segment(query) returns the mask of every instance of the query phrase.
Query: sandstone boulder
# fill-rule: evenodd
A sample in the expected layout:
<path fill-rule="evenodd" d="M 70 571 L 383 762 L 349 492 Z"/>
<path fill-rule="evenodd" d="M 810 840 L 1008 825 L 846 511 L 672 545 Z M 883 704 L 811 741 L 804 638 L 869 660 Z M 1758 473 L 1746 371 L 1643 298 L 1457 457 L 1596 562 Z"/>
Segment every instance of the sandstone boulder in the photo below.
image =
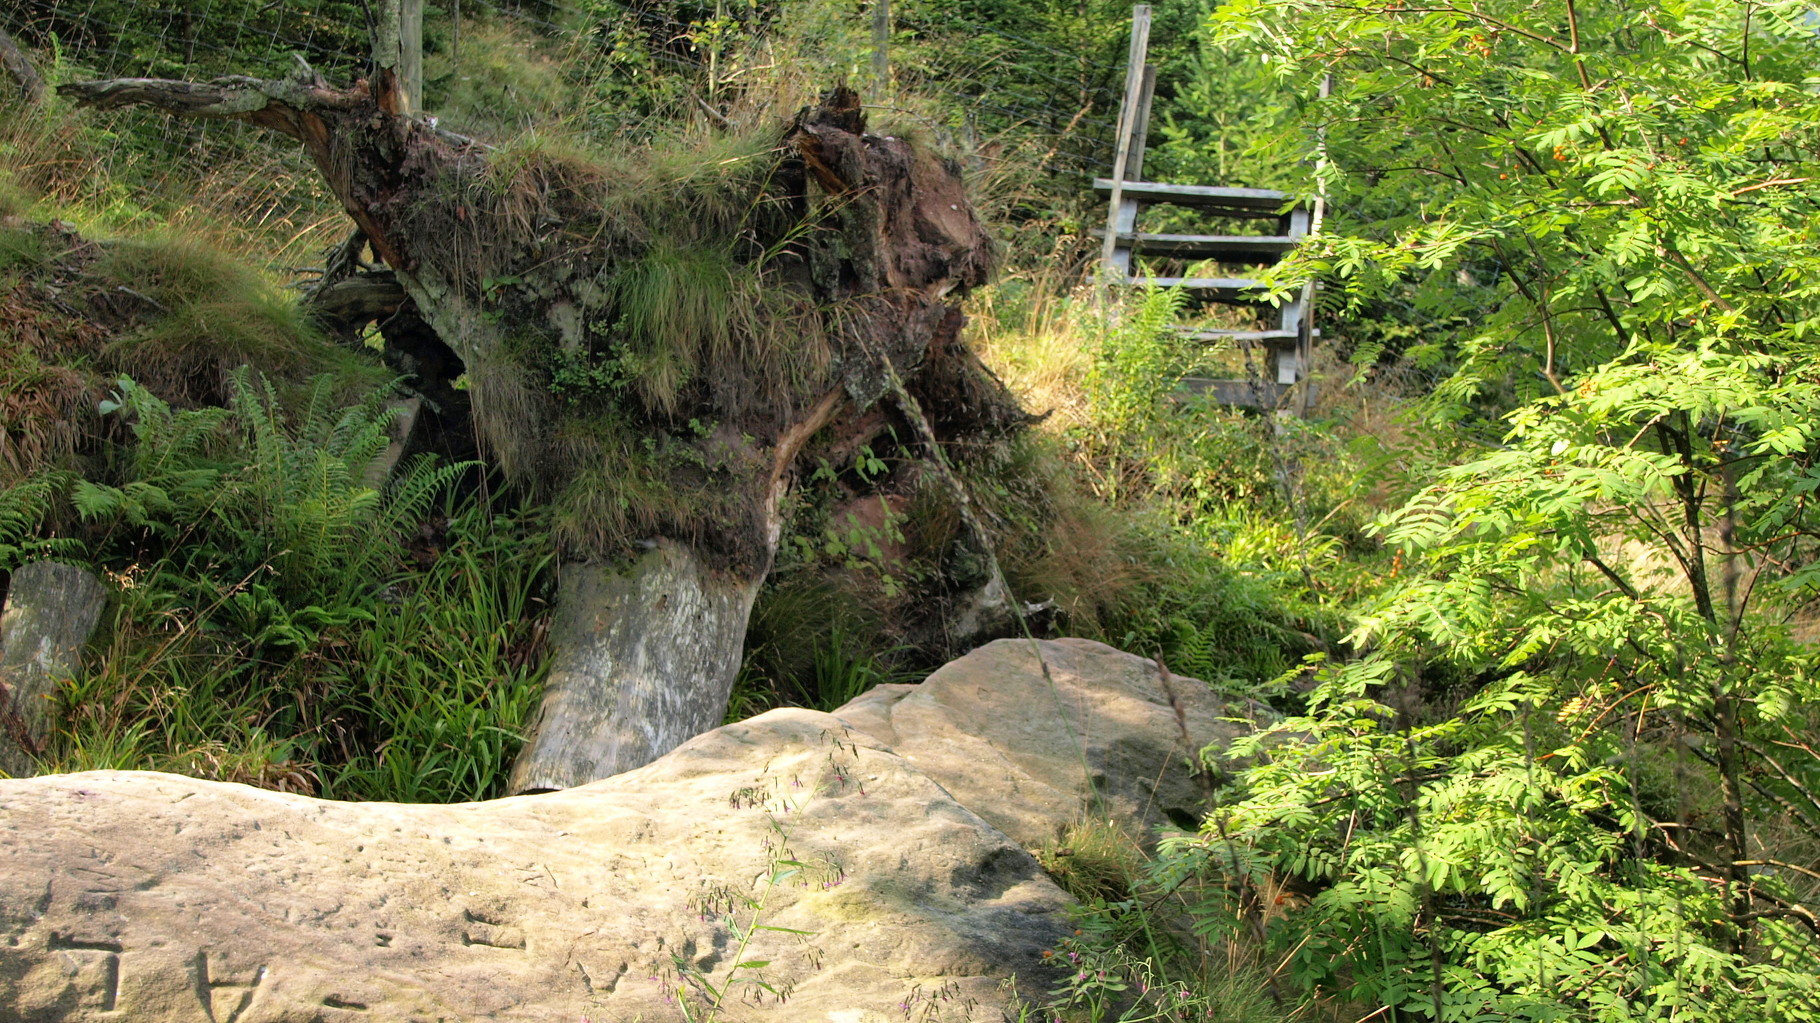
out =
<path fill-rule="evenodd" d="M 0 1020 L 248 1023 L 419 1020 L 661 1021 L 705 1018 L 715 990 L 725 990 L 716 1019 L 857 1022 L 1015 1019 L 1009 980 L 1028 996 L 1053 984 L 1040 954 L 1067 932 L 1069 900 L 1010 836 L 1038 842 L 1086 812 L 1113 812 L 1134 823 L 1192 810 L 1194 783 L 1183 770 L 1189 746 L 1221 728 L 1218 708 L 1199 682 L 1160 679 L 1154 664 L 1092 643 L 1041 643 L 1051 676 L 1045 680 L 1030 643 L 999 642 L 944 668 L 923 684 L 871 693 L 833 715 L 788 708 L 706 733 L 640 770 L 560 792 L 458 806 L 340 803 L 164 774 L 107 771 L 0 782 Z"/>
<path fill-rule="evenodd" d="M 1194 829 L 1211 780 L 1190 770 L 1200 750 L 1250 730 L 1264 707 L 1226 704 L 1201 681 L 1170 674 L 1157 663 L 1086 639 L 999 640 L 945 665 L 918 685 L 880 685 L 834 712 L 851 727 L 876 737 L 1014 840 L 1033 850 L 1052 842 L 1070 825 L 1097 819 L 1144 837 L 1167 824 Z"/>

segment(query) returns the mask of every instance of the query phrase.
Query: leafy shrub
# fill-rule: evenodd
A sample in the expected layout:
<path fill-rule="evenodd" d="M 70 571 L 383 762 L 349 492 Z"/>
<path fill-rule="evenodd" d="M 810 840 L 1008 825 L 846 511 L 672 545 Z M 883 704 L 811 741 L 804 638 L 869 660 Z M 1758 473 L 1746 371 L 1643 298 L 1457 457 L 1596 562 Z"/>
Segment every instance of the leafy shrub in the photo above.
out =
<path fill-rule="evenodd" d="M 1807 507 L 1820 450 L 1813 424 L 1817 272 L 1813 253 L 1788 241 L 1807 232 L 1816 144 L 1809 11 L 1797 5 L 1569 9 L 1565 29 L 1516 4 L 1426 14 L 1244 1 L 1215 15 L 1230 35 L 1272 50 L 1272 64 L 1309 82 L 1333 70 L 1338 87 L 1319 115 L 1345 207 L 1382 213 L 1303 250 L 1300 266 L 1361 297 L 1449 276 L 1489 298 L 1446 354 L 1452 373 L 1428 399 L 1431 429 L 1466 431 L 1483 445 L 1461 464 L 1443 468 L 1373 531 L 1394 551 L 1388 587 L 1356 609 L 1350 661 L 1305 665 L 1315 684 L 1305 712 L 1230 749 L 1243 773 L 1197 836 L 1175 840 L 1156 883 L 1203 882 L 1195 913 L 1204 931 L 1234 934 L 1264 926 L 1260 890 L 1292 884 L 1294 905 L 1265 929 L 1305 996 L 1340 995 L 1411 1019 L 1802 1020 L 1820 1007 L 1820 922 L 1800 854 L 1820 831 L 1820 761 L 1805 734 L 1817 703 L 1812 650 L 1791 642 L 1780 622 L 1811 599 L 1815 529 Z"/>

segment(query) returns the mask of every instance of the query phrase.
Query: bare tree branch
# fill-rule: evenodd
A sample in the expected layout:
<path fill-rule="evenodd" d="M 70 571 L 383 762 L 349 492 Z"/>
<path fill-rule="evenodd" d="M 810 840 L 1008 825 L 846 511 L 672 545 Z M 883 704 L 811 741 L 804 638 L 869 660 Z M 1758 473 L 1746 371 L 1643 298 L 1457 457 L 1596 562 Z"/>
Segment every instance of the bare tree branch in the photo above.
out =
<path fill-rule="evenodd" d="M 265 80 L 242 76 L 228 76 L 204 84 L 164 79 L 132 78 L 66 83 L 58 87 L 58 93 L 82 106 L 107 109 L 139 105 L 190 118 L 245 120 L 299 139 L 308 138 L 303 118 L 314 111 L 350 111 L 367 100 L 366 90 L 359 86 L 342 92 L 331 88 L 306 67 L 297 74 L 282 79 Z"/>

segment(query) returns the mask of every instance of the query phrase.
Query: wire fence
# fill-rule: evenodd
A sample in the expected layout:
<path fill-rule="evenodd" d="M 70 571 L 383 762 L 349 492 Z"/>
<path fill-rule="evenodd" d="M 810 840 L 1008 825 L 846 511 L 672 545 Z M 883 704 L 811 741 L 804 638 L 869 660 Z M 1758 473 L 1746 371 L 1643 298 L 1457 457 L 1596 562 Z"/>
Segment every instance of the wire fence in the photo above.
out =
<path fill-rule="evenodd" d="M 348 81 L 363 74 L 372 24 L 367 2 L 342 0 L 20 0 L 0 8 L 0 27 L 39 52 L 53 53 L 67 76 L 205 79 L 228 74 L 283 75 L 299 56 L 332 81 Z M 892 50 L 915 57 L 896 77 L 950 120 L 949 128 L 973 141 L 1010 135 L 1042 138 L 1055 172 L 1083 175 L 1105 172 L 1117 126 L 1119 64 L 947 14 L 936 21 L 918 21 L 914 9 L 899 17 Z M 580 11 L 489 0 L 448 0 L 426 14 L 441 27 L 435 41 L 459 67 L 461 28 L 488 20 L 512 22 L 569 52 L 600 57 L 610 39 L 641 40 L 647 65 L 668 74 L 699 78 L 711 75 L 728 25 L 678 15 L 677 6 L 588 0 Z M 973 66 L 945 63 L 935 42 L 965 37 Z M 590 73 L 638 75 L 639 66 L 595 60 Z M 749 40 L 772 27 L 757 19 L 730 26 Z M 861 46 L 870 15 L 859 11 L 847 19 Z"/>
<path fill-rule="evenodd" d="M 787 65 L 799 87 L 816 90 L 849 78 L 887 131 L 918 131 L 967 165 L 979 205 L 1018 262 L 1003 269 L 1065 288 L 1089 270 L 1097 202 L 1090 181 L 1111 171 L 1127 44 L 1124 22 L 1094 21 L 1077 46 L 1073 30 L 991 25 L 996 12 L 935 1 L 893 3 L 889 82 L 872 81 L 872 12 L 864 7 L 802 3 L 720 5 L 692 0 L 429 0 L 424 15 L 426 109 L 457 131 L 490 141 L 550 124 L 509 91 L 547 71 L 561 84 L 542 95 L 551 119 L 597 138 L 637 137 L 726 104 L 769 77 L 766 61 Z M 41 161 L 62 177 L 18 183 L 72 208 L 106 207 L 105 229 L 199 228 L 225 238 L 277 276 L 308 279 L 346 232 L 345 216 L 303 155 L 245 122 L 193 120 L 137 108 L 79 119 L 102 130 Z M 0 4 L 0 28 L 42 57 L 50 81 L 141 77 L 203 81 L 231 74 L 274 79 L 296 70 L 299 57 L 333 84 L 346 85 L 368 74 L 377 0 L 11 0 Z M 196 186 L 196 168 L 206 168 L 207 188 Z"/>
<path fill-rule="evenodd" d="M 156 0 L 128 4 L 106 0 L 21 0 L 0 11 L 0 25 L 24 43 L 55 54 L 73 68 L 107 77 L 206 77 L 230 73 L 260 74 L 283 66 L 294 52 L 327 70 L 344 70 L 358 63 L 367 25 L 362 6 L 341 2 L 283 2 L 260 5 L 242 0 L 202 0 L 190 4 Z"/>

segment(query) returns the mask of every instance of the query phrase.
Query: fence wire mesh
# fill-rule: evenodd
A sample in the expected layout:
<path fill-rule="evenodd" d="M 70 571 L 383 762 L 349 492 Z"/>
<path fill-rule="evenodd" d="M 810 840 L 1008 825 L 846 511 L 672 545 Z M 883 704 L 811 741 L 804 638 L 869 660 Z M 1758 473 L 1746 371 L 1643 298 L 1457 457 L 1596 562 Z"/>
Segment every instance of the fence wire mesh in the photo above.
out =
<path fill-rule="evenodd" d="M 343 0 L 134 0 L 21 0 L 0 8 L 0 26 L 26 45 L 55 56 L 63 76 L 205 79 L 231 74 L 269 77 L 287 73 L 299 56 L 332 81 L 350 81 L 364 72 L 372 23 L 368 4 Z M 914 8 L 899 18 L 892 48 L 912 58 L 896 73 L 903 83 L 945 113 L 951 130 L 971 143 L 1008 133 L 1044 136 L 1054 170 L 1082 175 L 1105 172 L 1117 119 L 1119 61 L 1085 49 L 1072 51 L 947 13 L 921 20 Z M 773 27 L 757 14 L 742 22 L 687 16 L 686 6 L 589 0 L 575 9 L 491 0 L 448 0 L 426 12 L 432 45 L 457 72 L 461 65 L 461 30 L 489 21 L 514 23 L 565 52 L 583 57 L 590 74 L 712 76 L 730 33 L 749 43 Z M 862 53 L 869 15 L 859 11 L 844 19 L 852 41 L 845 54 L 829 50 L 829 75 L 837 78 Z M 966 57 L 957 62 L 921 41 L 966 37 Z M 642 61 L 613 60 L 612 46 L 635 39 L 643 48 Z M 869 98 L 888 108 L 886 95 Z"/>

